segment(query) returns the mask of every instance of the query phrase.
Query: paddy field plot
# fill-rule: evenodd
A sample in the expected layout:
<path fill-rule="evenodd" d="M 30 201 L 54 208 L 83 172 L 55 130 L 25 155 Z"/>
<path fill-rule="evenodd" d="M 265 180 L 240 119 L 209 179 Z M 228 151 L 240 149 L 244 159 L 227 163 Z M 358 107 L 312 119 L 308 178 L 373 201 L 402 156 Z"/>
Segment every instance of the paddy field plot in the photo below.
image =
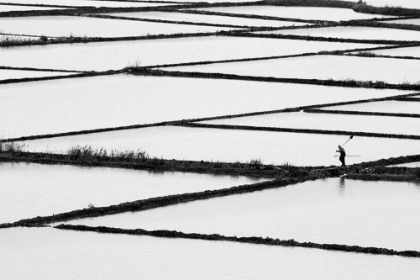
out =
<path fill-rule="evenodd" d="M 404 47 L 400 48 L 391 49 L 383 50 L 379 50 L 371 51 L 372 53 L 380 55 L 395 56 L 409 56 L 417 58 L 420 58 L 420 47 Z"/>
<path fill-rule="evenodd" d="M 4 0 L 4 2 L 18 4 L 27 4 L 52 5 L 62 6 L 83 7 L 113 7 L 117 8 L 130 7 L 137 7 L 135 8 L 144 7 L 149 7 L 169 5 L 174 5 L 172 4 L 159 3 L 151 2 L 146 2 L 126 1 L 128 2 L 120 1 L 105 1 L 99 0 L 101 1 L 85 0 Z"/>
<path fill-rule="evenodd" d="M 224 7 L 196 8 L 199 10 L 223 13 L 227 13 L 247 15 L 254 15 L 275 17 L 284 18 L 293 18 L 307 20 L 343 21 L 352 20 L 378 18 L 385 18 L 388 16 L 358 13 L 357 13 L 350 9 L 334 8 L 305 7 L 268 6 L 244 6 Z"/>
<path fill-rule="evenodd" d="M 166 34 L 193 33 L 201 33 L 214 32 L 228 30 L 228 28 L 204 26 L 175 24 L 152 22 L 137 21 L 110 19 L 87 17 L 63 16 L 35 16 L 37 17 L 13 18 L 0 18 L 0 24 L 3 33 L 34 35 L 43 35 L 53 37 L 63 37 L 67 36 L 84 37 L 118 37 L 141 36 Z"/>
<path fill-rule="evenodd" d="M 410 19 L 403 19 L 388 21 L 383 21 L 383 23 L 395 24 L 399 24 L 416 25 L 420 25 L 420 19 L 414 18 Z M 419 7 L 420 9 L 420 4 Z"/>
<path fill-rule="evenodd" d="M 420 102 L 391 101 L 382 101 L 380 102 L 374 102 L 357 104 L 349 105 L 338 106 L 326 107 L 325 109 L 329 110 L 348 111 L 372 112 L 383 113 L 406 114 L 420 114 Z"/>
<path fill-rule="evenodd" d="M 66 72 L 46 71 L 40 71 L 18 70 L 0 69 L 0 81 L 8 80 L 13 79 L 35 78 L 46 77 L 59 76 L 75 74 L 77 73 Z M 2 92 L 3 94 L 3 89 Z"/>
<path fill-rule="evenodd" d="M 3 121 L 0 130 L 3 139 L 34 135 L 46 134 L 143 124 L 149 124 L 170 121 L 211 117 L 275 110 L 312 105 L 393 96 L 406 93 L 397 90 L 353 89 L 348 88 L 316 86 L 312 85 L 226 80 L 160 77 L 146 77 L 121 74 L 117 75 L 42 81 L 1 85 L 0 117 Z"/>
<path fill-rule="evenodd" d="M 308 113 L 299 112 L 295 113 L 288 113 L 270 114 L 246 117 L 205 121 L 201 123 L 211 124 L 234 125 L 247 126 L 270 127 L 327 130 L 335 130 L 359 132 L 392 134 L 413 135 L 420 135 L 419 126 L 420 128 L 420 118 L 409 118 L 391 117 L 377 116 L 330 114 Z"/>
<path fill-rule="evenodd" d="M 119 13 L 113 13 L 107 14 L 111 16 L 131 18 L 148 19 L 161 20 L 180 21 L 184 21 L 197 23 L 216 24 L 234 25 L 241 26 L 270 27 L 300 26 L 306 23 L 284 21 L 268 20 L 248 18 L 234 17 L 221 16 L 213 15 L 197 14 L 176 12 L 151 12 L 141 12 Z"/>
<path fill-rule="evenodd" d="M 225 36 L 203 36 L 205 37 L 149 40 L 107 42 L 80 44 L 67 44 L 40 46 L 33 46 L 25 48 L 4 48 L 0 50 L 0 59 L 2 66 L 27 67 L 68 70 L 95 71 L 104 71 L 112 69 L 121 69 L 137 62 L 142 66 L 146 66 L 192 62 L 250 58 L 293 55 L 303 53 L 309 53 L 330 50 L 349 50 L 359 48 L 375 47 L 377 45 L 321 42 L 309 42 L 297 40 L 291 40 L 229 37 Z"/>
<path fill-rule="evenodd" d="M 59 8 L 45 7 L 26 6 L 8 5 L 0 4 L 0 12 L 6 12 L 19 11 L 23 11 L 48 10 L 57 9 Z M 7 1 L 7 3 L 11 3 L 13 2 Z M 31 3 L 32 5 L 32 2 Z"/>
<path fill-rule="evenodd" d="M 378 40 L 413 41 L 420 41 L 420 31 L 386 28 L 343 26 L 337 27 L 309 28 L 305 29 L 283 30 L 270 31 L 256 32 L 256 34 L 269 34 L 292 35 L 333 38 L 365 40 Z M 389 21 L 393 23 L 395 21 Z"/>
<path fill-rule="evenodd" d="M 258 236 L 276 238 L 283 240 L 293 239 L 302 242 L 311 242 L 325 244 L 355 245 L 365 247 L 375 247 L 399 250 L 420 250 L 418 235 L 420 231 L 420 223 L 418 219 L 420 212 L 420 184 L 397 182 L 368 182 L 335 178 L 323 180 L 311 181 L 295 185 L 246 194 L 199 201 L 139 212 L 131 212 L 93 218 L 74 220 L 68 223 L 92 226 L 103 226 L 132 229 L 139 228 L 150 230 L 166 229 L 190 233 L 212 234 L 217 233 L 222 235 L 244 237 Z"/>
<path fill-rule="evenodd" d="M 6 278 L 23 279 L 33 278 L 56 279 L 58 274 L 77 279 L 115 279 L 123 276 L 128 279 L 140 278 L 155 279 L 230 279 L 234 278 L 259 279 L 278 279 L 278 275 L 293 279 L 313 278 L 332 279 L 345 279 L 365 278 L 390 279 L 401 278 L 410 280 L 415 279 L 420 272 L 419 259 L 348 253 L 341 253 L 312 249 L 279 247 L 198 240 L 156 238 L 152 237 L 66 231 L 48 228 L 14 228 L 0 230 L 0 245 L 2 249 L 0 260 L 3 265 L 2 273 Z"/>
<path fill-rule="evenodd" d="M 339 165 L 338 158 L 334 158 L 337 146 L 347 140 L 348 136 L 298 133 L 273 132 L 203 128 L 192 128 L 173 126 L 163 126 L 138 129 L 44 139 L 20 142 L 19 144 L 25 144 L 28 151 L 42 152 L 48 149 L 53 152 L 66 152 L 70 147 L 89 145 L 96 149 L 104 148 L 108 150 L 114 150 L 122 151 L 139 149 L 146 151 L 151 156 L 162 157 L 166 159 L 217 161 L 235 162 L 237 161 L 248 162 L 253 159 L 261 159 L 264 164 L 280 164 L 288 162 L 294 165 L 302 166 Z M 357 141 L 353 141 L 347 150 L 348 155 L 356 153 L 364 157 L 358 158 L 348 158 L 347 164 L 351 164 L 393 157 L 416 154 L 420 153 L 420 141 L 364 137 L 358 137 Z"/>
<path fill-rule="evenodd" d="M 15 222 L 22 219 L 32 218 L 38 216 L 46 216 L 86 208 L 91 204 L 96 207 L 108 206 L 138 200 L 169 195 L 227 188 L 240 185 L 257 183 L 263 181 L 239 176 L 218 176 L 192 173 L 170 172 L 159 173 L 140 170 L 132 170 L 115 168 L 83 167 L 78 167 L 67 165 L 45 165 L 30 163 L 0 163 L 0 219 L 0 223 Z"/>
<path fill-rule="evenodd" d="M 286 78 L 317 79 L 326 80 L 330 79 L 337 80 L 378 81 L 385 81 L 392 84 L 411 83 L 416 83 L 420 82 L 420 64 L 417 60 L 395 59 L 391 58 L 342 56 L 326 55 L 309 56 L 241 62 L 217 63 L 204 65 L 186 66 L 163 68 L 161 70 L 191 72 L 214 73 L 232 74 L 245 76 L 268 77 Z"/>

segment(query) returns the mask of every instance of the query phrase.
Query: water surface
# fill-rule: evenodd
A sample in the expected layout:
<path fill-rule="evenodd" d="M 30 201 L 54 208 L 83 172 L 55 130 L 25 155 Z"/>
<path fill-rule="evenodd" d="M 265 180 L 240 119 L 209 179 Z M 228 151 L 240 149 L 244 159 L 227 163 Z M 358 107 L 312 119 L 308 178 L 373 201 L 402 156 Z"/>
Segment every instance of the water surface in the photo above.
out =
<path fill-rule="evenodd" d="M 208 79 L 134 76 L 121 74 L 117 75 L 70 79 L 66 79 L 15 84 L 1 85 L 0 95 L 1 99 L 0 106 L 0 136 L 7 138 L 93 129 L 180 120 L 274 110 L 324 103 L 350 101 L 361 99 L 398 95 L 403 92 L 392 90 L 356 89 L 294 84 L 272 83 Z"/>
<path fill-rule="evenodd" d="M 337 106 L 327 107 L 324 109 L 331 110 L 355 111 L 368 112 L 391 113 L 412 114 L 420 114 L 420 102 L 392 101 L 382 101 L 380 102 L 374 102 L 357 104 L 349 105 Z M 405 125 L 414 124 L 411 122 L 410 124 L 410 118 Z M 405 117 L 403 121 L 406 121 Z"/>
<path fill-rule="evenodd" d="M 306 24 L 297 22 L 283 21 L 267 20 L 247 18 L 231 17 L 211 15 L 199 14 L 195 14 L 175 12 L 155 12 L 141 12 L 119 13 L 112 13 L 107 15 L 114 16 L 132 18 L 153 19 L 160 20 L 183 21 L 203 23 L 214 24 L 239 25 L 237 26 L 256 26 L 261 27 L 266 26 L 273 27 L 296 26 L 300 26 Z"/>
<path fill-rule="evenodd" d="M 226 161 L 230 162 L 243 161 L 247 162 L 253 159 L 260 159 L 266 164 L 281 164 L 287 162 L 297 165 L 311 166 L 328 165 L 339 165 L 339 159 L 334 157 L 338 145 L 344 143 L 349 136 L 274 132 L 196 128 L 189 128 L 169 126 L 163 127 L 153 127 L 131 130 L 119 131 L 28 141 L 23 142 L 29 151 L 41 151 L 50 150 L 56 152 L 66 152 L 70 147 L 87 144 L 99 149 L 103 147 L 109 150 L 115 149 L 120 151 L 141 149 L 154 156 L 173 159 Z M 346 146 L 347 154 L 352 155 L 361 155 L 361 158 L 347 158 L 347 164 L 415 154 L 420 154 L 420 140 L 405 140 L 381 138 L 357 137 Z"/>
<path fill-rule="evenodd" d="M 0 70 L 0 81 L 2 80 L 15 79 L 32 78 L 36 78 L 52 76 L 59 76 L 75 74 L 77 73 L 61 72 L 37 71 L 17 70 L 1 69 Z M 3 89 L 2 92 L 0 93 L 3 93 Z"/>
<path fill-rule="evenodd" d="M 311 42 L 295 40 L 279 40 L 255 38 L 244 38 L 221 36 L 205 36 L 207 37 L 148 40 L 107 42 L 83 44 L 64 44 L 0 49 L 0 61 L 3 66 L 28 67 L 51 69 L 76 70 L 101 70 L 120 69 L 137 63 L 141 66 L 204 61 L 248 58 L 289 55 L 327 50 L 345 50 L 359 48 L 375 47 L 375 45 L 320 42 Z"/>
<path fill-rule="evenodd" d="M 401 48 L 382 50 L 372 51 L 372 52 L 380 55 L 397 56 L 408 56 L 420 58 L 420 47 L 408 47 L 406 48 Z"/>
<path fill-rule="evenodd" d="M 239 185 L 256 183 L 263 181 L 235 176 L 214 176 L 203 174 L 172 172 L 153 172 L 112 168 L 92 168 L 61 165 L 48 165 L 17 163 L 0 163 L 0 223 L 13 222 L 21 219 L 56 214 L 86 208 L 91 204 L 97 207 L 105 206 L 143 199 L 168 195 L 226 188 Z"/>
<path fill-rule="evenodd" d="M 410 258 L 379 256 L 349 253 L 339 253 L 313 249 L 291 248 L 195 240 L 154 238 L 153 237 L 104 234 L 85 232 L 62 231 L 48 228 L 15 228 L 0 230 L 0 239 L 2 274 L 7 279 L 23 279 L 40 278 L 48 280 L 57 279 L 119 279 L 122 275 L 126 279 L 278 279 L 280 275 L 286 279 L 384 279 L 417 279 L 420 269 L 419 260 Z"/>
<path fill-rule="evenodd" d="M 204 8 L 200 8 L 199 10 L 211 11 L 214 12 L 231 13 L 249 15 L 255 15 L 276 17 L 289 18 L 294 18 L 308 20 L 317 20 L 340 21 L 376 18 L 383 18 L 388 16 L 357 13 L 350 9 L 332 8 L 304 7 L 268 6 L 239 6 L 235 7 L 226 7 Z"/>
<path fill-rule="evenodd" d="M 242 62 L 220 63 L 206 65 L 188 66 L 165 68 L 167 70 L 194 72 L 217 73 L 264 77 L 294 78 L 311 79 L 357 80 L 360 81 L 383 81 L 389 83 L 418 83 L 420 79 L 419 75 L 417 74 L 420 70 L 420 63 L 416 60 L 396 59 L 390 58 L 342 56 L 324 55 L 316 55 L 312 56 L 298 57 Z"/>
<path fill-rule="evenodd" d="M 165 229 L 193 233 L 219 234 L 233 236 L 258 236 L 321 243 L 355 245 L 367 247 L 373 246 L 398 250 L 420 250 L 420 242 L 418 238 L 420 231 L 420 185 L 412 183 L 392 182 L 366 182 L 336 178 L 307 182 L 282 188 L 247 194 L 187 203 L 135 213 L 127 213 L 72 221 L 73 224 L 83 224 L 91 226 L 105 226 L 121 228 Z"/>
<path fill-rule="evenodd" d="M 288 30 L 266 31 L 256 33 L 263 34 L 279 34 L 288 35 L 290 34 L 295 35 L 317 37 L 340 38 L 347 39 L 370 40 L 388 40 L 411 41 L 420 40 L 420 32 L 411 30 L 407 30 L 386 28 L 360 27 L 328 27 L 324 28 L 315 28 Z M 394 21 L 389 21 L 393 23 L 393 22 L 398 23 Z"/>
<path fill-rule="evenodd" d="M 269 114 L 256 116 L 216 120 L 203 122 L 203 123 L 216 124 L 241 125 L 251 126 L 307 129 L 328 130 L 341 130 L 359 132 L 395 134 L 416 135 L 420 135 L 418 128 L 420 125 L 420 118 L 405 118 L 395 117 L 373 116 L 356 115 L 324 114 L 319 114 L 296 112 L 298 113 L 289 113 Z"/>
<path fill-rule="evenodd" d="M 54 37 L 68 36 L 83 37 L 118 37 L 141 36 L 165 34 L 192 33 L 203 33 L 220 31 L 229 29 L 227 28 L 193 25 L 174 24 L 151 22 L 110 19 L 86 17 L 62 16 L 46 16 L 40 17 L 13 18 L 4 18 L 0 19 L 0 24 L 4 33 L 32 35 L 42 35 Z"/>
<path fill-rule="evenodd" d="M 129 2 L 119 1 L 106 1 L 100 0 L 102 1 L 84 0 L 10 0 L 4 1 L 8 3 L 25 4 L 29 4 L 52 5 L 63 6 L 86 7 L 114 7 L 118 8 L 127 7 L 144 7 L 163 6 L 168 4 L 150 2 L 149 3 L 145 2 L 127 1 Z M 173 5 L 172 3 L 168 5 Z"/>

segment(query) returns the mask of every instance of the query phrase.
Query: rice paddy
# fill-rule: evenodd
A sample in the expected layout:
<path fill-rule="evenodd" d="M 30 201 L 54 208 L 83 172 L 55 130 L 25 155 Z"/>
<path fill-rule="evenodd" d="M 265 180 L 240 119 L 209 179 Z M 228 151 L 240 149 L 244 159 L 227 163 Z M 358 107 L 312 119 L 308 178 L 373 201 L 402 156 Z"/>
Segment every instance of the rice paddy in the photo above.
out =
<path fill-rule="evenodd" d="M 420 55 L 418 21 L 420 6 L 411 1 L 375 0 L 365 2 L 311 0 L 303 1 L 214 1 L 11 0 L 0 4 L 0 249 L 1 276 L 6 279 L 256 279 L 328 279 L 417 279 L 420 272 L 419 214 L 420 184 L 420 113 Z"/>

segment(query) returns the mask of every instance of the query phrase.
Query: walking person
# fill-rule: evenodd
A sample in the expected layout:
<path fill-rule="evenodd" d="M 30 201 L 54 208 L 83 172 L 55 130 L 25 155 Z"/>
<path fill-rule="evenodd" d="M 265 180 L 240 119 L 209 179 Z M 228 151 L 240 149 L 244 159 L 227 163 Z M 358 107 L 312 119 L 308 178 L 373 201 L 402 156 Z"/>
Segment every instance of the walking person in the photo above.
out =
<path fill-rule="evenodd" d="M 345 161 L 346 153 L 343 147 L 339 145 L 338 146 L 338 150 L 336 152 L 340 153 L 340 155 L 339 159 L 342 164 L 341 166 L 345 166 L 343 167 L 347 166 L 345 165 Z"/>

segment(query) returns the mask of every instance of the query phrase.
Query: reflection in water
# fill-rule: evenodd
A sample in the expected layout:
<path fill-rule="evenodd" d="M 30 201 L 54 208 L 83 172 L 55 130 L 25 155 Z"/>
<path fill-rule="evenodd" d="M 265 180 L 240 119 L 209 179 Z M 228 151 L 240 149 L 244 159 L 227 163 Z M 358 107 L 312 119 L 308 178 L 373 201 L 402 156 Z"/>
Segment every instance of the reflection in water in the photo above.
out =
<path fill-rule="evenodd" d="M 347 180 L 343 177 L 341 177 L 339 181 L 339 188 L 340 194 L 342 194 L 343 195 L 345 191 L 346 181 Z"/>

